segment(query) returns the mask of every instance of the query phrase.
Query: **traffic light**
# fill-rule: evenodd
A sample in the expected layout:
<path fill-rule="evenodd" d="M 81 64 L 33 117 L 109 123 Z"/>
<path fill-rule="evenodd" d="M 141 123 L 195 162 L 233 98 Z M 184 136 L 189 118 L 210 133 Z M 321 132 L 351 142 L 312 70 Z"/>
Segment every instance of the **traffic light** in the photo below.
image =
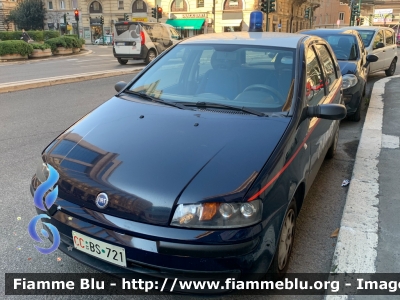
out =
<path fill-rule="evenodd" d="M 276 11 L 275 6 L 275 4 L 276 0 L 269 0 L 270 4 L 269 5 L 269 12 L 271 13 Z"/>
<path fill-rule="evenodd" d="M 261 7 L 261 11 L 265 13 L 269 12 L 268 11 L 268 3 L 267 1 L 269 0 L 262 0 Z"/>
<path fill-rule="evenodd" d="M 360 24 L 360 20 L 359 16 L 356 20 L 356 25 L 359 26 Z"/>
<path fill-rule="evenodd" d="M 361 18 L 360 21 L 360 25 L 363 25 L 364 23 L 364 18 Z"/>
<path fill-rule="evenodd" d="M 163 10 L 162 8 L 157 6 L 157 19 L 161 19 L 162 18 L 162 14 Z"/>
<path fill-rule="evenodd" d="M 75 20 L 78 21 L 79 21 L 79 11 L 76 9 L 74 12 Z"/>
<path fill-rule="evenodd" d="M 157 9 L 158 5 L 157 7 L 151 9 L 152 11 L 152 17 L 156 19 L 157 19 Z"/>
<path fill-rule="evenodd" d="M 305 11 L 305 13 L 304 18 L 309 19 L 310 17 L 310 8 L 306 8 Z"/>
<path fill-rule="evenodd" d="M 129 21 L 129 14 L 124 14 L 124 19 L 125 21 Z"/>
<path fill-rule="evenodd" d="M 354 17 L 360 16 L 359 15 L 359 7 L 357 3 L 354 3 L 352 9 L 352 13 Z"/>
<path fill-rule="evenodd" d="M 100 22 L 103 26 L 104 22 L 104 18 L 102 15 L 100 18 Z"/>

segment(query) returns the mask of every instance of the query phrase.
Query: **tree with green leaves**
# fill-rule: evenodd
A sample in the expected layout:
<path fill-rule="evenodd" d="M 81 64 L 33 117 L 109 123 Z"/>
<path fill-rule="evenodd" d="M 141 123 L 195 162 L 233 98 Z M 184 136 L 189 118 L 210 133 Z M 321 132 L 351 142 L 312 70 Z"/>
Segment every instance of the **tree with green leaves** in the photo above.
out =
<path fill-rule="evenodd" d="M 41 0 L 22 0 L 15 9 L 10 12 L 8 19 L 13 22 L 17 25 L 19 29 L 32 30 L 44 30 L 44 22 L 46 11 L 44 4 Z"/>

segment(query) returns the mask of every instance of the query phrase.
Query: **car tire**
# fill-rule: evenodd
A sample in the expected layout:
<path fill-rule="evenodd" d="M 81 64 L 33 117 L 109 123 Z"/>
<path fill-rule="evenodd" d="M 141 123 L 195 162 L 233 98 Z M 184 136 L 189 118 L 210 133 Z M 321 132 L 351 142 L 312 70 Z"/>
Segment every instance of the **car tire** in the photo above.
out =
<path fill-rule="evenodd" d="M 157 57 L 157 55 L 155 51 L 156 50 L 149 50 L 147 56 L 145 60 L 145 63 L 148 64 L 152 61 Z"/>
<path fill-rule="evenodd" d="M 336 153 L 338 143 L 339 135 L 339 125 L 337 129 L 331 145 L 327 152 L 325 159 L 330 159 L 334 158 L 334 157 Z"/>
<path fill-rule="evenodd" d="M 276 249 L 274 257 L 270 267 L 268 271 L 269 274 L 281 278 L 286 274 L 289 264 L 290 258 L 292 251 L 294 242 L 295 228 L 297 216 L 297 212 L 296 201 L 295 197 L 293 197 L 286 212 L 283 223 L 280 235 L 278 240 Z"/>
<path fill-rule="evenodd" d="M 127 64 L 128 60 L 123 59 L 119 58 L 117 58 L 118 62 L 122 65 L 126 65 Z"/>
<path fill-rule="evenodd" d="M 396 66 L 397 60 L 394 58 L 391 63 L 388 69 L 386 70 L 385 71 L 386 76 L 390 76 L 394 75 L 394 74 L 396 70 Z"/>

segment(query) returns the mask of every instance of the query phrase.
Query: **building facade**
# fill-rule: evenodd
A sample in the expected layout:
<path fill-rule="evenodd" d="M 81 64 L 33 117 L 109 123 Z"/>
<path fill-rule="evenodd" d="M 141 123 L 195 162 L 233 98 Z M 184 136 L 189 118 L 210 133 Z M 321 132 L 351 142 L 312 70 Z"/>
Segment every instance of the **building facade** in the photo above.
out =
<path fill-rule="evenodd" d="M 351 10 L 348 3 L 339 1 L 325 0 L 320 0 L 320 6 L 315 11 L 315 27 L 336 28 L 350 25 L 350 20 Z"/>
<path fill-rule="evenodd" d="M 18 2 L 15 0 L 0 0 L 0 31 L 11 31 L 15 30 L 15 27 L 13 23 L 7 21 L 7 17 L 10 13 L 10 11 L 16 7 Z"/>
<path fill-rule="evenodd" d="M 48 14 L 45 29 L 60 30 L 63 34 L 66 30 L 70 33 L 77 33 L 89 43 L 103 35 L 112 34 L 113 26 L 115 22 L 127 20 L 146 22 L 153 22 L 157 21 L 152 17 L 152 8 L 157 6 L 162 8 L 162 17 L 159 22 L 170 24 L 178 29 L 183 37 L 189 37 L 195 35 L 216 32 L 247 31 L 249 27 L 250 12 L 261 9 L 259 0 L 157 0 L 153 1 L 141 0 L 44 0 Z M 307 7 L 317 8 L 321 0 L 312 0 L 312 2 L 304 0 L 276 0 L 276 12 L 268 14 L 269 31 L 296 32 L 301 29 L 310 28 L 312 21 L 304 18 L 304 12 Z M 74 9 L 79 9 L 80 14 L 79 23 L 74 19 Z M 267 19 L 263 21 L 265 27 Z M 100 23 L 103 17 L 104 23 Z"/>

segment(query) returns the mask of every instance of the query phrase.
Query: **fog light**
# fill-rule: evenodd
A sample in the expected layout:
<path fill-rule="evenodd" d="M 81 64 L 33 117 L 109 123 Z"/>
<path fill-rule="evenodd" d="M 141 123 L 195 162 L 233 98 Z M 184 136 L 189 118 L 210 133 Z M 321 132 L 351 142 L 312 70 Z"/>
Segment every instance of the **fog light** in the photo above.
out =
<path fill-rule="evenodd" d="M 251 217 L 256 211 L 256 209 L 252 203 L 245 203 L 241 205 L 240 212 L 241 212 L 243 216 L 247 217 Z"/>

